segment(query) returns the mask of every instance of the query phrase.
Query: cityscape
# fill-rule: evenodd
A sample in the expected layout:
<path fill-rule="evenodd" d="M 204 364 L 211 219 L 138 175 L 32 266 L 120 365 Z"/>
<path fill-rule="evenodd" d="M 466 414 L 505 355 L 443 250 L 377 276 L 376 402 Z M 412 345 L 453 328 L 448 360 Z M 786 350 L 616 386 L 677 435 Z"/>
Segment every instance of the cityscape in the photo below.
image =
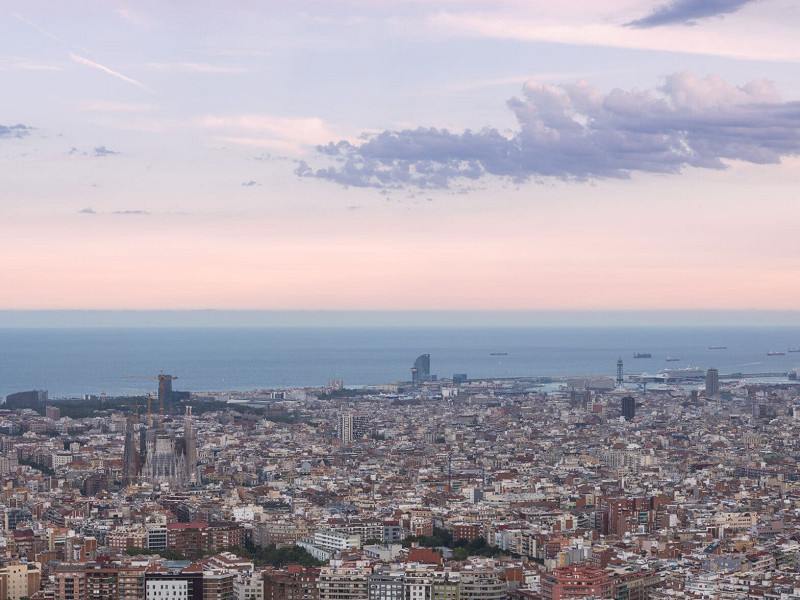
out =
<path fill-rule="evenodd" d="M 174 375 L 157 374 L 158 393 L 146 397 L 51 399 L 41 389 L 8 395 L 0 412 L 4 565 L 0 570 L 0 596 L 13 599 L 196 598 L 259 600 L 559 599 L 792 598 L 800 586 L 800 470 L 797 463 L 800 405 L 797 368 L 766 383 L 720 376 L 718 369 L 680 371 L 652 385 L 623 374 L 623 358 L 617 360 L 617 376 L 472 380 L 465 373 L 443 378 L 431 373 L 432 355 L 423 353 L 413 361 L 407 381 L 349 389 L 338 379 L 321 388 L 266 389 L 235 393 L 173 391 Z"/>
<path fill-rule="evenodd" d="M 0 600 L 800 600 L 800 0 L 73 0 L 2 0 L 0 15 Z"/>

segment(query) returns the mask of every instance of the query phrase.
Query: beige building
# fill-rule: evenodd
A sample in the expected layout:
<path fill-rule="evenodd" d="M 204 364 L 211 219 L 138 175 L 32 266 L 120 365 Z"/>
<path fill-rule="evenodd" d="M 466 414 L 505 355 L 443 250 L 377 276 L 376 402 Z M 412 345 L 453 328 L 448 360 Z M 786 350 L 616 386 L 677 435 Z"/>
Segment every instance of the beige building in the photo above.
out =
<path fill-rule="evenodd" d="M 462 570 L 460 573 L 460 594 L 459 596 L 461 600 L 503 600 L 506 596 L 505 583 L 499 579 L 498 575 L 495 569 L 477 569 L 473 570 Z"/>
<path fill-rule="evenodd" d="M 330 565 L 321 568 L 319 578 L 319 600 L 369 600 L 369 580 L 372 573 L 372 568 L 362 561 L 331 561 Z"/>
<path fill-rule="evenodd" d="M 39 589 L 41 577 L 40 567 L 39 563 L 32 563 L 22 564 L 17 561 L 14 561 L 0 568 L 0 598 L 11 600 L 18 600 L 21 598 L 30 596 Z"/>

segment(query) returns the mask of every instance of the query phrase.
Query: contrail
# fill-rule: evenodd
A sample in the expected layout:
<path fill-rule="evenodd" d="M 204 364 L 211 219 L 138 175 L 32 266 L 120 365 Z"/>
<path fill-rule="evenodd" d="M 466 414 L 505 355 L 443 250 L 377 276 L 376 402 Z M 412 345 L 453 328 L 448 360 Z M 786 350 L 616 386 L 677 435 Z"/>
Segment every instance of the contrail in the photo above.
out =
<path fill-rule="evenodd" d="M 103 65 L 95 62 L 71 52 L 68 54 L 72 60 L 89 67 L 99 70 L 131 84 L 135 85 L 149 91 L 149 88 L 144 84 L 136 80 L 126 76 Z"/>
<path fill-rule="evenodd" d="M 46 37 L 56 42 L 63 43 L 62 40 L 39 25 L 38 24 L 22 15 L 15 13 L 13 16 L 33 28 Z"/>
<path fill-rule="evenodd" d="M 124 75 L 110 68 L 96 62 L 90 60 L 73 52 L 69 52 L 70 58 L 74 61 L 85 66 L 104 72 L 130 84 L 137 86 L 148 91 L 152 91 L 148 86 L 134 79 Z M 13 16 L 36 30 L 44 36 L 52 40 L 66 46 L 65 42 L 30 19 L 22 15 L 14 13 Z"/>

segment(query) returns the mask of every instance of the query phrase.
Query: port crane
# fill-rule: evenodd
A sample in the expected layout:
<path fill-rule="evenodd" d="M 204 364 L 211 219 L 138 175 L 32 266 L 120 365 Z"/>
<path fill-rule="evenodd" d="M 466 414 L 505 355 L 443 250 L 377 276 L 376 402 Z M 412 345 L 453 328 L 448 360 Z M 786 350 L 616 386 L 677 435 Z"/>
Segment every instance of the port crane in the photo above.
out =
<path fill-rule="evenodd" d="M 126 375 L 121 378 L 128 379 L 141 379 L 158 380 L 159 384 L 158 391 L 159 389 L 159 410 L 160 428 L 163 429 L 164 423 L 164 382 L 167 380 L 173 381 L 178 379 L 178 377 L 164 374 L 162 369 L 158 376 L 148 376 Z M 148 392 L 148 403 L 147 407 L 148 413 L 148 427 L 152 427 L 151 408 L 150 399 L 150 395 Z"/>

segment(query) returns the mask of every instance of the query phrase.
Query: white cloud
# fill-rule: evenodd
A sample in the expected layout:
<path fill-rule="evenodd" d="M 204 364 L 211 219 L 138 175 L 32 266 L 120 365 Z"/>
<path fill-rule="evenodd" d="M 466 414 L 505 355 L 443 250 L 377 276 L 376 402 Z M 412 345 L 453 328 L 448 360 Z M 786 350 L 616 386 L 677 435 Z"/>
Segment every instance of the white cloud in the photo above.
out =
<path fill-rule="evenodd" d="M 250 114 L 234 116 L 208 116 L 199 121 L 199 126 L 206 129 L 224 133 L 215 136 L 215 139 L 231 143 L 261 147 L 270 147 L 294 154 L 300 154 L 309 147 L 324 143 L 342 134 L 336 134 L 333 129 L 320 118 L 312 117 L 299 118 L 295 117 L 279 117 L 261 114 Z"/>
<path fill-rule="evenodd" d="M 124 20 L 136 25 L 146 25 L 151 24 L 149 20 L 145 18 L 142 14 L 129 7 L 121 7 L 116 9 L 116 13 Z"/>
<path fill-rule="evenodd" d="M 529 73 L 502 77 L 482 78 L 445 83 L 438 86 L 421 90 L 416 94 L 423 95 L 434 95 L 458 93 L 472 91 L 482 88 L 500 86 L 512 84 L 521 84 L 532 78 L 539 80 L 552 81 L 557 81 L 572 80 L 581 75 L 577 73 L 553 72 L 551 73 L 540 73 L 533 75 Z"/>
<path fill-rule="evenodd" d="M 37 71 L 60 71 L 64 69 L 62 67 L 50 64 L 44 64 L 19 57 L 11 57 L 0 59 L 0 71 L 20 71 L 24 70 Z"/>
<path fill-rule="evenodd" d="M 577 45 L 600 46 L 701 54 L 746 59 L 789 61 L 800 61 L 800 46 L 796 40 L 796 33 L 790 23 L 775 18 L 744 21 L 730 17 L 721 23 L 702 27 L 663 27 L 645 30 L 622 26 L 625 21 L 611 20 L 595 8 L 571 21 L 551 11 L 541 15 L 532 15 L 525 11 L 515 14 L 505 14 L 494 12 L 460 12 L 440 11 L 427 16 L 427 26 L 451 36 L 464 36 Z M 629 9 L 618 16 L 631 16 Z M 596 7 L 604 7 L 606 3 L 596 3 Z M 769 31 L 768 37 L 762 31 Z"/>
<path fill-rule="evenodd" d="M 81 106 L 81 110 L 88 112 L 119 113 L 134 113 L 158 110 L 158 106 L 150 104 L 134 103 L 127 103 L 99 101 L 85 103 Z"/>
<path fill-rule="evenodd" d="M 167 72 L 200 73 L 228 74 L 249 73 L 250 69 L 243 67 L 219 65 L 207 63 L 187 62 L 152 62 L 139 65 L 140 67 L 154 71 Z"/>

